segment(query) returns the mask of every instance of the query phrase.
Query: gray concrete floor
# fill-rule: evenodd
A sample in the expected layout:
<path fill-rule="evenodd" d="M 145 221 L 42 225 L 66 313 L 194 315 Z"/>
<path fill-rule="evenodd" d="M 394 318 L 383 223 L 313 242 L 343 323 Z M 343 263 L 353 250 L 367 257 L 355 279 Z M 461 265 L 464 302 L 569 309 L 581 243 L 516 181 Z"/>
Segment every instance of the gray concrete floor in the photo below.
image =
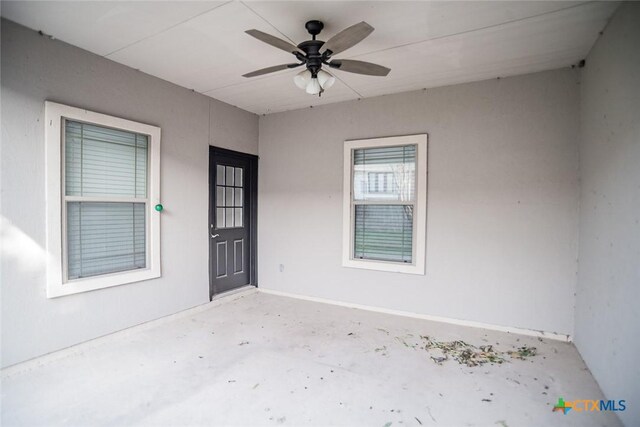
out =
<path fill-rule="evenodd" d="M 469 426 L 616 426 L 620 423 L 613 413 L 551 413 L 556 399 L 602 399 L 602 393 L 572 344 L 504 333 L 376 313 L 258 293 L 254 293 L 187 316 L 115 336 L 28 369 L 4 371 L 2 381 L 2 426 L 169 425 L 173 426 L 258 425 Z M 504 352 L 523 345 L 536 346 L 539 354 L 526 360 L 510 360 L 505 364 L 469 367 L 450 360 L 437 365 L 426 350 L 420 335 L 428 335 L 443 341 L 462 340 L 478 346 L 491 344 Z"/>

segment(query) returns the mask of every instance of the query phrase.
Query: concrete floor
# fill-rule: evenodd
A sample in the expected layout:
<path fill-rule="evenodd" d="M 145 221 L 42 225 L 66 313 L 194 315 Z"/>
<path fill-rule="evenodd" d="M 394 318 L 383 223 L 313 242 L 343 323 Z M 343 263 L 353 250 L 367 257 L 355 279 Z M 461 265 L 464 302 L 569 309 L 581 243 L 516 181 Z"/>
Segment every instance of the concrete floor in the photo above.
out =
<path fill-rule="evenodd" d="M 365 311 L 258 293 L 253 293 L 204 310 L 95 341 L 23 369 L 4 370 L 2 381 L 2 426 L 181 425 L 316 425 L 417 426 L 422 425 L 465 426 L 620 426 L 613 412 L 552 414 L 552 408 L 557 399 L 602 399 L 603 395 L 572 344 Z M 468 367 L 451 360 L 436 365 L 421 344 L 420 335 L 428 335 L 444 341 L 463 340 L 476 345 L 491 344 L 504 351 L 526 344 L 537 347 L 539 354 L 527 360 L 511 360 L 506 364 Z"/>

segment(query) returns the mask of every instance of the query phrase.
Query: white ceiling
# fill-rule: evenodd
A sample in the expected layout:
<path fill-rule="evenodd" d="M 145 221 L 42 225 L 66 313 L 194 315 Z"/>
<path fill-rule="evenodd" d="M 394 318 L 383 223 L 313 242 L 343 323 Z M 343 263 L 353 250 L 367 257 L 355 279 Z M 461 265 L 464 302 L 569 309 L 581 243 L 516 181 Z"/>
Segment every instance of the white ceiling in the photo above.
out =
<path fill-rule="evenodd" d="M 619 2 L 567 2 L 545 1 L 492 2 L 360 1 L 335 2 L 315 1 L 234 1 L 77 2 L 67 1 L 2 1 L 2 16 L 14 21 L 115 61 L 258 114 L 264 114 L 353 99 L 565 67 L 576 63 L 585 57 Z M 339 81 L 319 98 L 305 93 L 293 84 L 292 78 L 300 69 L 288 70 L 251 79 L 240 77 L 244 73 L 272 65 L 295 62 L 293 56 L 245 35 L 244 30 L 254 28 L 297 43 L 310 38 L 303 25 L 310 19 L 320 19 L 326 24 L 319 39 L 325 40 L 342 29 L 363 20 L 377 29 L 361 43 L 336 57 L 351 58 L 378 63 L 393 69 L 388 77 L 371 77 L 336 71 Z"/>

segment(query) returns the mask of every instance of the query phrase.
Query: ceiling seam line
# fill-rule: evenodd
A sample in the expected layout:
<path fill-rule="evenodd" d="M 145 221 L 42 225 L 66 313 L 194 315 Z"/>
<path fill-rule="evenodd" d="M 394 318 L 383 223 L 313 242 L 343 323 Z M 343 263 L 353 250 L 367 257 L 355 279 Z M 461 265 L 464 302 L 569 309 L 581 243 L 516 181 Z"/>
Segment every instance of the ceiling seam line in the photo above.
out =
<path fill-rule="evenodd" d="M 569 10 L 591 4 L 596 3 L 595 1 L 587 1 L 589 2 L 584 2 L 564 8 L 516 19 L 500 23 L 463 31 L 456 33 L 449 34 L 407 43 L 395 46 L 363 53 L 348 57 L 349 59 L 353 58 L 357 58 L 368 55 L 387 51 L 427 42 L 439 40 L 466 34 L 485 30 L 527 20 L 536 18 Z"/>
<path fill-rule="evenodd" d="M 363 95 L 361 94 L 356 90 L 348 84 L 341 78 L 338 76 L 334 74 L 332 74 L 335 78 L 341 82 L 348 88 L 356 94 L 359 98 L 363 98 Z"/>
<path fill-rule="evenodd" d="M 258 17 L 265 22 L 270 26 L 282 36 L 284 37 L 290 42 L 296 46 L 297 46 L 297 43 L 295 42 L 289 37 L 281 31 L 273 24 L 249 6 L 243 1 L 240 1 L 241 4 Z"/>
<path fill-rule="evenodd" d="M 105 58 L 116 53 L 133 46 L 139 43 L 149 39 L 155 37 L 172 29 L 187 22 L 211 12 L 228 4 L 233 3 L 233 0 L 230 0 L 224 3 L 213 7 L 188 18 L 184 20 L 169 26 L 155 33 L 142 38 L 127 45 L 120 48 L 114 50 L 104 55 Z"/>

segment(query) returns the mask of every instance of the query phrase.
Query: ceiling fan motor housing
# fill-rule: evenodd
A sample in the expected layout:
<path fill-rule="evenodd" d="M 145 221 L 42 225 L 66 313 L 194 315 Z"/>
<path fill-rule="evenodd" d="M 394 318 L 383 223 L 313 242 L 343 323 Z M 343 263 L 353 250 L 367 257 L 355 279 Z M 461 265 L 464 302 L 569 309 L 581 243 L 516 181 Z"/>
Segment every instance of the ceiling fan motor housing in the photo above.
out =
<path fill-rule="evenodd" d="M 305 63 L 306 67 L 311 73 L 314 78 L 316 77 L 319 70 L 321 69 L 323 61 L 326 61 L 327 56 L 320 53 L 320 49 L 324 44 L 325 42 L 320 40 L 316 40 L 316 36 L 321 32 L 325 25 L 319 20 L 311 20 L 306 23 L 305 27 L 312 36 L 312 40 L 304 41 L 297 46 L 306 53 Z"/>
<path fill-rule="evenodd" d="M 321 69 L 324 58 L 323 54 L 320 53 L 320 48 L 324 45 L 324 41 L 316 40 L 311 40 L 300 43 L 298 46 L 301 49 L 306 52 L 306 67 L 312 74 L 315 77 L 318 71 Z"/>

